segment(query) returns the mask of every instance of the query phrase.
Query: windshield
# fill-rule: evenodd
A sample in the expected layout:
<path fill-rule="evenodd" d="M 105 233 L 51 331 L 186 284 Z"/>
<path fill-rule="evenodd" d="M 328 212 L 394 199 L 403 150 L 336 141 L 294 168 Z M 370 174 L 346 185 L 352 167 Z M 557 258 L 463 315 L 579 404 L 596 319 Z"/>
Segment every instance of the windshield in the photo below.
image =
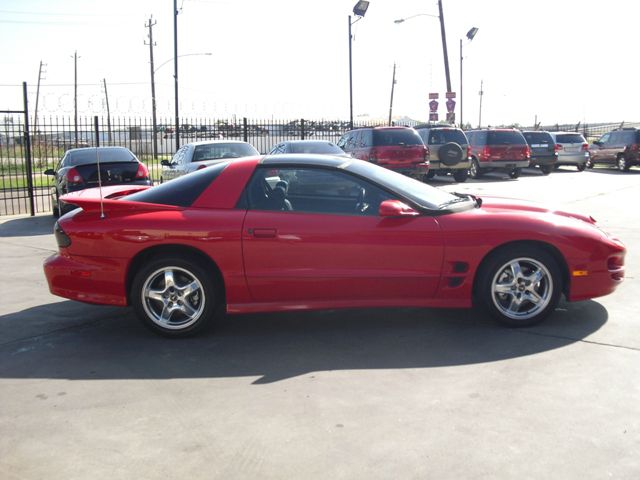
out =
<path fill-rule="evenodd" d="M 290 145 L 290 153 L 307 153 L 330 154 L 343 154 L 344 152 L 336 145 L 332 143 L 328 142 L 292 142 Z"/>
<path fill-rule="evenodd" d="M 549 133 L 545 132 L 522 132 L 525 138 L 529 144 L 546 144 L 553 143 L 553 140 Z"/>
<path fill-rule="evenodd" d="M 556 134 L 556 141 L 559 143 L 586 143 L 586 141 L 582 135 L 577 133 L 569 133 L 565 134 Z"/>
<path fill-rule="evenodd" d="M 200 161 L 221 159 L 228 158 L 237 158 L 247 156 L 259 155 L 256 149 L 250 145 L 245 143 L 217 143 L 213 144 L 196 145 L 192 161 L 196 162 Z"/>
<path fill-rule="evenodd" d="M 407 145 L 423 145 L 423 142 L 421 138 L 415 130 L 410 128 L 386 128 L 373 131 L 373 146 L 394 146 L 402 144 Z"/>
<path fill-rule="evenodd" d="M 417 180 L 382 167 L 363 161 L 352 161 L 344 168 L 348 171 L 372 180 L 381 186 L 404 197 L 413 203 L 425 209 L 434 210 L 442 210 L 454 203 L 467 201 L 471 204 L 475 205 L 474 200 L 470 197 L 466 197 L 462 198 L 431 186 Z"/>
<path fill-rule="evenodd" d="M 132 152 L 125 148 L 85 148 L 66 152 L 65 166 L 74 166 L 91 163 L 97 163 L 98 159 L 101 162 L 128 162 L 135 161 L 136 159 Z"/>

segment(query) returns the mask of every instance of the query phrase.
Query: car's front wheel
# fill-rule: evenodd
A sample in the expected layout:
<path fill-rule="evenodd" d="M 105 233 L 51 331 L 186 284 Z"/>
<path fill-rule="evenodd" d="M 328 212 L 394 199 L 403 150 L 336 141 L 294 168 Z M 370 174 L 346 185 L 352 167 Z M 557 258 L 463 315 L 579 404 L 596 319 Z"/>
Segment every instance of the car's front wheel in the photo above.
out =
<path fill-rule="evenodd" d="M 581 163 L 577 165 L 577 168 L 578 172 L 581 172 L 585 170 L 587 165 L 586 163 Z"/>
<path fill-rule="evenodd" d="M 549 175 L 553 170 L 553 166 L 551 165 L 542 165 L 541 164 L 540 169 L 544 176 L 545 175 Z"/>
<path fill-rule="evenodd" d="M 623 155 L 619 155 L 617 159 L 617 167 L 619 171 L 625 172 L 627 171 L 631 168 Z"/>
<path fill-rule="evenodd" d="M 519 168 L 514 168 L 508 172 L 509 177 L 513 179 L 515 179 L 519 178 L 521 171 L 521 169 Z"/>
<path fill-rule="evenodd" d="M 562 288 L 562 277 L 556 260 L 544 250 L 536 247 L 514 246 L 498 251 L 485 261 L 478 274 L 477 291 L 479 301 L 490 313 L 502 323 L 515 327 L 532 325 L 541 321 L 554 311 L 559 301 Z"/>
<path fill-rule="evenodd" d="M 131 290 L 131 301 L 138 317 L 149 328 L 155 332 L 168 337 L 181 337 L 191 335 L 203 329 L 210 323 L 222 301 L 220 290 L 214 280 L 203 267 L 198 264 L 197 260 L 189 257 L 173 256 L 175 257 L 159 257 L 148 262 L 136 273 Z"/>
<path fill-rule="evenodd" d="M 480 177 L 482 174 L 478 161 L 476 158 L 472 158 L 471 163 L 469 170 L 469 175 L 472 179 L 476 179 Z"/>

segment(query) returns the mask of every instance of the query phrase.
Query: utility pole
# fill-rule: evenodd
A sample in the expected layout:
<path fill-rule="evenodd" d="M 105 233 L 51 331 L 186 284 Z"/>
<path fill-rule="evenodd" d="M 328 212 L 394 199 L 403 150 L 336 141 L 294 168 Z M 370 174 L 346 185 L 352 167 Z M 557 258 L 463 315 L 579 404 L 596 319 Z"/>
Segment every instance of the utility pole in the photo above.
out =
<path fill-rule="evenodd" d="M 150 58 L 151 88 L 152 104 L 152 132 L 153 158 L 157 159 L 158 154 L 157 139 L 157 128 L 156 105 L 155 87 L 154 66 L 153 48 L 155 44 L 153 40 L 153 27 L 157 22 L 152 21 L 152 17 L 150 17 L 148 24 L 146 26 L 149 30 L 148 38 L 149 36 Z"/>
<path fill-rule="evenodd" d="M 33 129 L 37 134 L 38 129 L 38 125 L 37 121 L 38 111 L 39 98 L 40 86 L 43 73 L 43 66 L 47 66 L 40 61 L 38 78 L 37 87 L 35 107 Z"/>
<path fill-rule="evenodd" d="M 447 92 L 451 92 L 451 83 L 449 67 L 448 55 L 446 41 L 445 27 L 443 13 L 442 0 L 438 0 L 439 15 L 442 41 L 443 51 L 445 70 L 446 82 Z"/>
<path fill-rule="evenodd" d="M 74 53 L 74 130 L 75 134 L 74 139 L 76 149 L 78 146 L 78 121 L 77 98 L 77 50 Z"/>
<path fill-rule="evenodd" d="M 174 94 L 175 110 L 175 138 L 176 140 L 175 147 L 176 152 L 180 148 L 179 127 L 179 109 L 178 86 L 178 47 L 177 24 L 178 9 L 177 8 L 177 0 L 173 0 L 174 20 L 174 78 L 175 90 Z"/>
<path fill-rule="evenodd" d="M 479 93 L 480 100 L 479 107 L 479 117 L 478 128 L 481 128 L 482 120 L 481 122 L 482 114 L 482 101 L 484 92 L 483 89 L 483 80 L 481 80 L 481 85 Z"/>
<path fill-rule="evenodd" d="M 390 103 L 389 114 L 388 125 L 391 126 L 392 124 L 392 113 L 393 103 L 394 91 L 394 87 L 396 83 L 395 77 L 396 71 L 396 64 L 394 61 L 393 69 L 392 84 L 391 88 Z"/>
<path fill-rule="evenodd" d="M 105 98 L 107 113 L 108 136 L 108 141 L 110 146 L 112 143 L 112 134 L 111 127 L 110 112 L 107 87 L 106 80 L 107 79 L 103 79 L 104 90 L 105 94 Z"/>

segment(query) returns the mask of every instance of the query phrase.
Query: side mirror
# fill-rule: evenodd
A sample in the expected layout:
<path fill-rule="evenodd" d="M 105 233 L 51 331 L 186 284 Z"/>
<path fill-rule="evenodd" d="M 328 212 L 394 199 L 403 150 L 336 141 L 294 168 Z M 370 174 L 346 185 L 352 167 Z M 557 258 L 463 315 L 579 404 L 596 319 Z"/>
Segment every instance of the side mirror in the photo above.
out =
<path fill-rule="evenodd" d="M 52 169 L 48 169 L 43 172 L 44 175 L 49 175 L 53 176 L 55 175 L 55 171 Z"/>
<path fill-rule="evenodd" d="M 405 217 L 418 216 L 419 212 L 402 202 L 397 200 L 385 200 L 380 204 L 379 209 L 379 216 L 384 217 Z"/>
<path fill-rule="evenodd" d="M 171 166 L 171 162 L 167 160 L 162 160 L 161 163 L 162 166 Z"/>

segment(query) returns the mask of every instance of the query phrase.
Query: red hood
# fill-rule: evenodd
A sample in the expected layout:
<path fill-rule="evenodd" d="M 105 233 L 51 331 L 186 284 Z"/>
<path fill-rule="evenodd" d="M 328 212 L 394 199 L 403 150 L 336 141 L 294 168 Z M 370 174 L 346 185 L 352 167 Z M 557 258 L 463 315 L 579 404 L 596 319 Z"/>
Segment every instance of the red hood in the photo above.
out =
<path fill-rule="evenodd" d="M 524 200 L 500 197 L 488 197 L 482 196 L 482 209 L 497 210 L 539 213 L 549 213 L 575 219 L 583 221 L 590 224 L 595 225 L 596 221 L 590 216 L 575 213 L 552 209 L 540 204 Z"/>

